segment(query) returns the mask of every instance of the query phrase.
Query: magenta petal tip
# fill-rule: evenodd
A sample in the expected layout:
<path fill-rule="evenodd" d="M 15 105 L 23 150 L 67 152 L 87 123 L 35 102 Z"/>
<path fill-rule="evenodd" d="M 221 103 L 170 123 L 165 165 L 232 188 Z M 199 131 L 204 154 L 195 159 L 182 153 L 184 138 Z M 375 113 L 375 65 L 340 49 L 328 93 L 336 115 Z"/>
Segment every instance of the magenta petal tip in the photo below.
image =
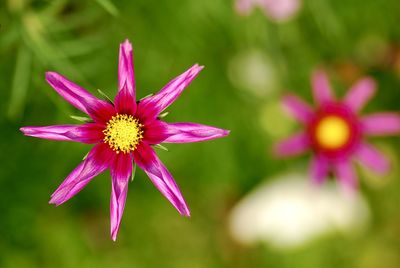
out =
<path fill-rule="evenodd" d="M 191 215 L 190 211 L 186 203 L 185 202 L 182 204 L 178 207 L 177 206 L 178 211 L 180 214 L 181 215 L 185 217 L 190 217 Z"/>
<path fill-rule="evenodd" d="M 47 71 L 46 73 L 45 71 L 45 77 L 48 83 L 49 82 L 50 83 L 49 79 L 50 80 L 53 79 L 58 76 L 59 76 L 59 74 L 55 72 L 51 71 Z"/>
<path fill-rule="evenodd" d="M 52 196 L 48 203 L 53 205 L 58 206 L 62 204 L 64 202 L 62 202 L 56 198 Z"/>
<path fill-rule="evenodd" d="M 115 242 L 116 242 L 118 234 L 119 228 L 118 226 L 117 228 L 116 228 L 112 230 L 111 231 L 111 239 Z"/>
<path fill-rule="evenodd" d="M 128 40 L 130 39 L 125 39 L 125 41 L 120 45 L 127 47 L 125 48 L 130 48 L 131 50 L 132 46 L 132 45 L 130 41 Z"/>
<path fill-rule="evenodd" d="M 29 133 L 29 129 L 25 127 L 22 127 L 18 129 L 25 135 L 28 135 Z"/>

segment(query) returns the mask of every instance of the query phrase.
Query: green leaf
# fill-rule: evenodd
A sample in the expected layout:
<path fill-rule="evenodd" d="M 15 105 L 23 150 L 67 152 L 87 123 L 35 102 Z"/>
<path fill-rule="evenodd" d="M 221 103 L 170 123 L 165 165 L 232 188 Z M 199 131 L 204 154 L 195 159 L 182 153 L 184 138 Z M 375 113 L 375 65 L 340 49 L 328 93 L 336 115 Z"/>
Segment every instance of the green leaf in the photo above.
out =
<path fill-rule="evenodd" d="M 160 144 L 156 144 L 155 146 L 154 144 L 154 147 L 167 151 L 169 151 L 168 148 L 167 148 L 164 146 Z"/>
<path fill-rule="evenodd" d="M 8 112 L 8 117 L 15 120 L 21 116 L 23 112 L 26 100 L 27 93 L 30 80 L 31 70 L 32 56 L 29 50 L 22 44 L 19 48 L 16 61 L 16 65 L 12 84 Z"/>
<path fill-rule="evenodd" d="M 150 97 L 154 95 L 152 92 L 151 94 L 149 94 L 139 100 L 142 100 L 148 97 Z"/>
<path fill-rule="evenodd" d="M 113 103 L 112 99 L 105 93 L 101 90 L 99 89 L 97 89 L 100 94 L 105 98 L 112 103 Z"/>
<path fill-rule="evenodd" d="M 118 16 L 119 12 L 115 5 L 110 1 L 108 0 L 96 0 L 98 3 L 100 5 L 108 12 L 112 15 L 114 16 Z"/>
<path fill-rule="evenodd" d="M 88 123 L 88 122 L 92 122 L 92 119 L 87 117 L 82 116 L 78 116 L 70 115 L 71 118 L 81 122 Z"/>
<path fill-rule="evenodd" d="M 137 165 L 134 163 L 133 162 L 133 166 L 131 178 L 131 183 L 134 179 L 136 174 Z"/>
<path fill-rule="evenodd" d="M 85 160 L 87 157 L 89 153 L 90 152 L 86 153 L 82 159 L 83 160 Z"/>
<path fill-rule="evenodd" d="M 158 116 L 159 118 L 163 118 L 167 116 L 169 113 L 170 112 L 165 112 L 163 113 Z"/>

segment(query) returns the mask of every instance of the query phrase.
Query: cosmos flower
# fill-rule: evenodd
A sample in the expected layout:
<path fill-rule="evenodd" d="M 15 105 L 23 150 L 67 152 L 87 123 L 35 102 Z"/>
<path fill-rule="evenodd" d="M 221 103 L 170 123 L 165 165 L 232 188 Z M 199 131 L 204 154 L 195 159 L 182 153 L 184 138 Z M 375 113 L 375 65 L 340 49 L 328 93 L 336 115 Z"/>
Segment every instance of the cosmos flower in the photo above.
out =
<path fill-rule="evenodd" d="M 20 130 L 26 135 L 51 140 L 72 141 L 90 144 L 95 144 L 87 156 L 72 172 L 52 195 L 50 203 L 60 205 L 75 195 L 81 190 L 95 177 L 107 169 L 110 169 L 112 180 L 111 202 L 110 206 L 111 232 L 112 239 L 116 240 L 127 196 L 128 186 L 133 170 L 133 163 L 145 171 L 152 182 L 182 215 L 191 216 L 188 207 L 180 191 L 171 174 L 157 156 L 152 146 L 162 143 L 186 143 L 210 140 L 228 135 L 229 131 L 193 123 L 167 123 L 160 120 L 160 113 L 173 103 L 204 67 L 195 65 L 171 81 L 155 95 L 136 101 L 136 89 L 133 66 L 132 47 L 128 40 L 120 45 L 118 75 L 118 92 L 113 103 L 97 98 L 84 89 L 56 73 L 52 72 L 46 72 L 46 80 L 60 95 L 74 106 L 90 116 L 91 121 L 81 125 L 61 125 L 37 127 L 24 127 Z"/>
<path fill-rule="evenodd" d="M 373 96 L 376 87 L 373 79 L 366 77 L 356 82 L 350 89 L 342 101 L 336 99 L 330 87 L 326 74 L 321 71 L 317 71 L 313 74 L 312 81 L 313 93 L 316 106 L 315 110 L 295 95 L 287 95 L 284 99 L 284 104 L 291 113 L 303 126 L 303 130 L 278 144 L 275 149 L 275 153 L 280 156 L 288 156 L 297 155 L 307 151 L 312 151 L 313 155 L 310 170 L 313 181 L 319 184 L 323 182 L 330 171 L 334 173 L 345 190 L 353 190 L 357 185 L 357 179 L 351 162 L 355 159 L 365 166 L 378 173 L 386 173 L 390 167 L 389 161 L 375 148 L 366 141 L 366 137 L 371 136 L 398 135 L 400 131 L 400 117 L 398 113 L 383 112 L 360 116 L 359 112 Z"/>
<path fill-rule="evenodd" d="M 242 15 L 247 15 L 251 12 L 254 7 L 260 7 L 268 17 L 278 22 L 289 20 L 291 18 L 298 12 L 301 6 L 301 0 L 236 0 L 235 7 L 238 13 Z"/>

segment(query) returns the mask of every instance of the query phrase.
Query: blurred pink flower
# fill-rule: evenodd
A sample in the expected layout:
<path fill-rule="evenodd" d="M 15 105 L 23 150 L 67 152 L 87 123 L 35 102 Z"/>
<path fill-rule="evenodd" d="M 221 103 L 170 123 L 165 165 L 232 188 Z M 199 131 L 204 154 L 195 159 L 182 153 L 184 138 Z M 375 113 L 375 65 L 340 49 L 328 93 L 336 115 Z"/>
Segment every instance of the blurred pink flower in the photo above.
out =
<path fill-rule="evenodd" d="M 50 203 L 59 205 L 70 199 L 86 186 L 93 178 L 109 168 L 112 180 L 111 202 L 110 206 L 111 232 L 112 239 L 116 240 L 127 196 L 128 186 L 133 170 L 133 162 L 145 171 L 153 183 L 181 214 L 185 216 L 191 216 L 188 207 L 180 191 L 171 174 L 159 159 L 152 147 L 163 142 L 170 143 L 185 143 L 203 141 L 218 138 L 228 135 L 229 131 L 193 123 L 167 123 L 160 120 L 159 115 L 179 97 L 182 92 L 204 67 L 196 64 L 182 74 L 171 81 L 156 94 L 137 101 L 132 55 L 132 47 L 127 39 L 120 47 L 118 75 L 119 89 L 113 103 L 98 99 L 89 92 L 58 74 L 53 72 L 46 72 L 46 80 L 60 95 L 74 106 L 89 115 L 92 121 L 81 125 L 63 125 L 36 127 L 24 127 L 20 129 L 25 135 L 52 140 L 71 141 L 91 144 L 95 145 L 80 165 L 72 172 L 52 195 Z"/>
<path fill-rule="evenodd" d="M 371 114 L 362 117 L 357 114 L 371 98 L 375 92 L 375 83 L 373 79 L 366 77 L 360 80 L 353 85 L 342 101 L 336 100 L 325 73 L 317 70 L 312 76 L 313 95 L 317 106 L 315 110 L 295 95 L 287 95 L 284 99 L 284 104 L 291 113 L 303 126 L 304 130 L 278 144 L 275 148 L 275 153 L 280 156 L 294 156 L 310 150 L 314 153 L 310 168 L 313 181 L 317 183 L 323 183 L 330 171 L 335 173 L 342 186 L 346 189 L 354 189 L 357 185 L 356 175 L 352 167 L 352 160 L 356 159 L 369 168 L 378 173 L 386 173 L 390 167 L 388 160 L 377 150 L 364 139 L 368 136 L 398 135 L 400 131 L 400 114 L 387 112 Z"/>
<path fill-rule="evenodd" d="M 301 6 L 301 0 L 236 0 L 235 7 L 238 13 L 242 15 L 247 15 L 251 12 L 253 8 L 258 7 L 262 8 L 266 15 L 276 21 L 284 21 L 289 19 L 293 17 L 299 10 Z"/>

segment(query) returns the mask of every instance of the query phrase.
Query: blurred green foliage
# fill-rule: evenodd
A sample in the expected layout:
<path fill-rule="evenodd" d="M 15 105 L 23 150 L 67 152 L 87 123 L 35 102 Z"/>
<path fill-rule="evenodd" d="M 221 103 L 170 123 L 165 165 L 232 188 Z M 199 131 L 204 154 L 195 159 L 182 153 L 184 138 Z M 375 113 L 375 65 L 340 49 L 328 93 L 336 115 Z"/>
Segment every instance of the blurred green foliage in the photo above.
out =
<path fill-rule="evenodd" d="M 227 219 L 230 208 L 243 196 L 260 182 L 286 170 L 304 170 L 309 158 L 275 160 L 267 149 L 277 140 L 296 128 L 296 124 L 285 116 L 278 105 L 282 91 L 291 89 L 310 101 L 309 74 L 316 66 L 324 66 L 330 73 L 339 95 L 357 78 L 366 74 L 374 76 L 380 85 L 377 96 L 367 107 L 366 111 L 399 110 L 400 78 L 400 2 L 396 0 L 352 0 L 344 1 L 322 0 L 305 0 L 300 14 L 289 22 L 280 24 L 272 23 L 258 10 L 248 17 L 239 17 L 234 10 L 232 1 L 203 0 L 199 1 L 168 0 L 164 1 L 137 0 L 133 1 L 0 0 L 0 247 L 0 267 L 301 267 L 308 268 L 319 267 L 396 268 L 400 262 L 400 192 L 398 137 L 378 141 L 393 159 L 394 171 L 388 177 L 378 179 L 365 172 L 361 173 L 361 191 L 365 192 L 372 210 L 373 219 L 367 233 L 353 237 L 332 234 L 301 248 L 288 251 L 277 251 L 266 246 L 242 247 L 229 237 Z M 88 146 L 79 144 L 47 141 L 24 137 L 18 130 L 20 126 L 74 123 L 69 115 L 80 115 L 45 83 L 44 74 L 47 70 L 59 72 L 96 94 L 98 88 L 114 97 L 117 83 L 118 44 L 128 37 L 133 42 L 138 96 L 143 97 L 158 90 L 171 79 L 196 62 L 207 66 L 171 109 L 166 121 L 190 121 L 223 127 L 232 131 L 228 138 L 197 144 L 169 145 L 169 152 L 159 151 L 159 155 L 176 179 L 192 210 L 191 219 L 181 218 L 151 184 L 143 172 L 138 170 L 135 181 L 131 183 L 119 237 L 116 244 L 109 239 L 109 206 L 110 184 L 109 174 L 103 174 L 92 181 L 79 195 L 60 207 L 55 208 L 47 204 L 50 195 L 87 152 Z M 245 66 L 235 66 L 238 55 L 246 55 L 250 51 L 256 51 L 266 58 L 275 81 L 267 91 L 255 94 L 232 80 Z"/>

